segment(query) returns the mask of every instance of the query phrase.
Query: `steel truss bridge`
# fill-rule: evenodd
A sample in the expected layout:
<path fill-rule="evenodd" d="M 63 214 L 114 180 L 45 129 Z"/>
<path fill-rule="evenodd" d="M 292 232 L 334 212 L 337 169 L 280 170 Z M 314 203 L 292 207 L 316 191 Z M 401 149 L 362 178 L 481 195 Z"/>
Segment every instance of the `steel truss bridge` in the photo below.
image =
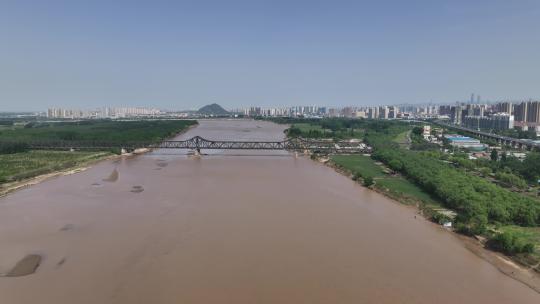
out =
<path fill-rule="evenodd" d="M 300 138 L 293 138 L 280 141 L 254 141 L 212 140 L 206 139 L 199 136 L 196 136 L 189 139 L 180 141 L 173 140 L 165 141 L 158 143 L 132 142 L 80 141 L 38 141 L 25 143 L 32 149 L 106 149 L 119 148 L 128 150 L 133 150 L 141 148 L 158 149 L 187 149 L 199 151 L 204 150 L 284 150 L 298 152 L 302 152 L 323 153 L 327 154 L 334 153 L 367 153 L 371 152 L 371 148 L 361 142 L 353 141 L 341 141 L 337 142 L 331 141 L 311 140 Z"/>

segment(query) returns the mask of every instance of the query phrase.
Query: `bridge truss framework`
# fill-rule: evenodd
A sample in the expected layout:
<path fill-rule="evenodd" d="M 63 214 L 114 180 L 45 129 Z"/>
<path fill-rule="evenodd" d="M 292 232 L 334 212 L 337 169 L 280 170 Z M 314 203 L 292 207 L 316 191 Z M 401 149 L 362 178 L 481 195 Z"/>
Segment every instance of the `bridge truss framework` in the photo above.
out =
<path fill-rule="evenodd" d="M 352 141 L 341 141 L 337 142 L 331 141 L 311 140 L 300 138 L 292 138 L 281 141 L 242 141 L 220 140 L 211 140 L 196 136 L 189 139 L 178 141 L 174 140 L 170 141 L 163 141 L 159 143 L 131 142 L 124 142 L 120 143 L 116 142 L 92 141 L 37 141 L 26 143 L 33 149 L 102 149 L 121 148 L 131 150 L 140 148 L 161 149 L 188 149 L 200 151 L 209 149 L 214 150 L 284 150 L 300 152 L 310 151 L 316 153 L 368 153 L 372 150 L 362 142 Z"/>

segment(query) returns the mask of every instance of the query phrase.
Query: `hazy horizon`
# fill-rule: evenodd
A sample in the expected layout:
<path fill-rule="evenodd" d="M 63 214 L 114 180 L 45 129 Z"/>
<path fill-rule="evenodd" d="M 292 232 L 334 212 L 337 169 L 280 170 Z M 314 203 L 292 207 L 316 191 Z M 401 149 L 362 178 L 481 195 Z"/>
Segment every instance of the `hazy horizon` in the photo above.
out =
<path fill-rule="evenodd" d="M 106 106 L 141 106 L 175 110 L 196 109 L 206 104 L 217 103 L 228 109 L 246 106 L 278 106 L 313 105 L 341 107 L 351 105 L 450 103 L 467 100 L 471 93 L 479 94 L 483 100 L 524 100 L 540 98 L 537 73 L 540 69 L 540 28 L 536 25 L 540 12 L 540 2 L 529 0 L 511 1 L 379 1 L 375 3 L 360 1 L 155 1 L 143 4 L 127 1 L 2 1 L 0 9 L 0 111 L 42 111 L 51 106 L 89 109 Z"/>

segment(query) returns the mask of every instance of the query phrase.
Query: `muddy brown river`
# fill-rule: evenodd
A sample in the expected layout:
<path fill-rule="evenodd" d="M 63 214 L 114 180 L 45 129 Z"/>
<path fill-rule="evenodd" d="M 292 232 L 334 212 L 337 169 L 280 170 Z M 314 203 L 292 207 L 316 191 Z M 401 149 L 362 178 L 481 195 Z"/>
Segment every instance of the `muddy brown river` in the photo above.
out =
<path fill-rule="evenodd" d="M 415 211 L 358 185 L 329 168 L 303 157 L 297 158 L 283 151 L 210 151 L 200 159 L 187 157 L 185 151 L 159 151 L 144 155 L 102 162 L 81 173 L 54 178 L 0 199 L 0 273 L 6 274 L 23 256 L 39 253 L 43 258 L 36 273 L 20 277 L 0 277 L 0 304 L 36 303 L 46 304 L 161 303 L 310 303 L 540 303 L 540 294 L 519 282 L 504 275 L 491 265 L 466 249 L 459 239 L 423 219 L 414 217 Z M 254 121 L 201 121 L 200 125 L 180 137 L 184 138 L 199 135 L 211 139 L 281 139 L 284 126 Z"/>

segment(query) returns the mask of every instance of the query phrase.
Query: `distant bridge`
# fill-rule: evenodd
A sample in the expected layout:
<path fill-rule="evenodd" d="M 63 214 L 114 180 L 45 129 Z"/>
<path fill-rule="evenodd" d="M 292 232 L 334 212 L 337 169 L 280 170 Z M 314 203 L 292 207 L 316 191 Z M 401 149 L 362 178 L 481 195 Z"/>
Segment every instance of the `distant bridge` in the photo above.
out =
<path fill-rule="evenodd" d="M 120 148 L 128 150 L 134 150 L 139 148 L 162 149 L 189 149 L 198 151 L 205 150 L 283 150 L 301 152 L 325 153 L 329 154 L 334 153 L 367 153 L 371 152 L 371 148 L 361 142 L 355 141 L 337 141 L 312 140 L 300 138 L 292 138 L 281 141 L 247 141 L 225 140 L 211 140 L 196 136 L 189 139 L 180 141 L 164 141 L 157 143 L 133 142 L 116 142 L 94 141 L 36 141 L 27 143 L 31 149 L 105 149 Z"/>

